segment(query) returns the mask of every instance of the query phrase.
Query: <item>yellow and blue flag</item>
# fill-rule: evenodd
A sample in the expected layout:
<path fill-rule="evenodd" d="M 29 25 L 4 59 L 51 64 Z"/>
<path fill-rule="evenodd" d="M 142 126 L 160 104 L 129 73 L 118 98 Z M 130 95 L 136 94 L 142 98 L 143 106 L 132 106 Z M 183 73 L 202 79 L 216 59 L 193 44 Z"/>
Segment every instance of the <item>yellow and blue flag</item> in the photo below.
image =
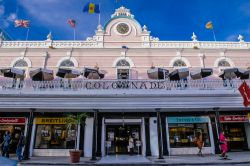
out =
<path fill-rule="evenodd" d="M 96 13 L 100 13 L 100 11 L 99 4 L 89 3 L 87 3 L 84 7 L 83 12 L 87 12 L 91 14 Z"/>
<path fill-rule="evenodd" d="M 213 25 L 211 21 L 210 21 L 206 23 L 205 27 L 208 29 L 213 29 Z"/>

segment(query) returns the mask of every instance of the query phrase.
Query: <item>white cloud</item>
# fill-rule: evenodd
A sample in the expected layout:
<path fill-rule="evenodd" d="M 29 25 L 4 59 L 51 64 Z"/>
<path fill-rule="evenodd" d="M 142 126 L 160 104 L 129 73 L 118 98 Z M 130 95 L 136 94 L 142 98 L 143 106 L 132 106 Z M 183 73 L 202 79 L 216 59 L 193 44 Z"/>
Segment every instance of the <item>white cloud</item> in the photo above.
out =
<path fill-rule="evenodd" d="M 81 0 L 67 0 L 69 1 L 63 0 L 22 0 L 18 2 L 25 10 L 30 18 L 22 18 L 25 19 L 30 19 L 33 26 L 35 24 L 48 29 L 48 32 L 52 31 L 54 35 L 58 30 L 63 31 L 64 35 L 59 37 L 60 39 L 67 38 L 73 38 L 73 34 L 72 29 L 67 23 L 67 19 L 70 18 L 76 19 L 77 23 L 77 39 L 83 39 L 93 36 L 97 26 L 98 20 L 98 15 L 94 14 L 92 15 L 84 13 L 82 11 L 84 4 Z M 110 18 L 110 16 L 103 12 L 101 20 Z M 114 3 L 110 2 L 107 4 L 105 3 L 106 7 L 110 7 L 110 5 Z M 45 32 L 40 32 L 43 33 Z"/>
<path fill-rule="evenodd" d="M 0 16 L 4 15 L 5 11 L 5 9 L 3 5 L 0 5 Z"/>
<path fill-rule="evenodd" d="M 14 13 L 13 13 L 9 14 L 9 16 L 7 18 L 8 21 L 14 21 L 17 17 L 18 16 Z"/>

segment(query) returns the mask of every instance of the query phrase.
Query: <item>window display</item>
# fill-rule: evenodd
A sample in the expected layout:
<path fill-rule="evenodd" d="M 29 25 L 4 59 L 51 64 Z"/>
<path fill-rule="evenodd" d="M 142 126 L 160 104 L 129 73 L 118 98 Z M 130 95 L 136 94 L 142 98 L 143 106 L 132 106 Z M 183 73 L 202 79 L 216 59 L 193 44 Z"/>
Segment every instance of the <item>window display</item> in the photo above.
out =
<path fill-rule="evenodd" d="M 177 123 L 175 124 L 169 124 L 169 132 L 170 146 L 171 148 L 192 147 L 196 147 L 195 143 L 194 142 L 195 138 L 200 134 L 202 134 L 203 139 L 205 148 L 210 146 L 210 142 L 208 128 L 208 124 L 206 123 L 195 123 L 191 124 L 187 123 Z"/>
<path fill-rule="evenodd" d="M 35 146 L 36 149 L 73 149 L 75 146 L 75 134 L 76 128 L 72 126 L 72 130 L 70 130 L 68 129 L 66 124 L 57 124 L 59 125 L 53 124 L 55 125 L 50 124 L 46 124 L 44 125 L 37 125 L 36 137 Z"/>

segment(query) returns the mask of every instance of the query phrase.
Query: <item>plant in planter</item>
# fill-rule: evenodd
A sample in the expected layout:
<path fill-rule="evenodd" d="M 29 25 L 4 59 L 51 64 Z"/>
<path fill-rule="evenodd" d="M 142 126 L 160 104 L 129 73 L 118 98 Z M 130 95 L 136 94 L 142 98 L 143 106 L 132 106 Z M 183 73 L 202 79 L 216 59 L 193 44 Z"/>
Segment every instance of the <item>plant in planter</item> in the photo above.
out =
<path fill-rule="evenodd" d="M 84 126 L 86 118 L 87 118 L 87 113 L 78 113 L 74 114 L 67 114 L 67 125 L 68 130 L 74 131 L 73 136 L 74 141 L 75 143 L 74 150 L 70 150 L 69 152 L 70 154 L 70 158 L 72 163 L 76 163 L 80 161 L 80 157 L 82 152 L 81 150 L 77 150 L 77 140 L 78 130 L 78 126 L 80 125 Z M 75 130 L 72 130 L 73 127 L 75 127 Z"/>

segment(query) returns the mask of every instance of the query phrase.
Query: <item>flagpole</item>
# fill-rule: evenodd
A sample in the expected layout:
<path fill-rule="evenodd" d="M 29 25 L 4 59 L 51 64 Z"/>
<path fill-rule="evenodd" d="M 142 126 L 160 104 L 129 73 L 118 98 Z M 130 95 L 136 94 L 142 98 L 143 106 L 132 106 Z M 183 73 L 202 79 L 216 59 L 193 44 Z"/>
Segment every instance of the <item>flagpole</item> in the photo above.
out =
<path fill-rule="evenodd" d="M 214 28 L 212 28 L 213 36 L 215 41 L 217 41 L 216 38 L 214 30 Z"/>
<path fill-rule="evenodd" d="M 29 27 L 27 30 L 26 37 L 26 42 L 28 40 L 29 32 Z"/>
<path fill-rule="evenodd" d="M 74 40 L 75 42 L 76 34 L 76 29 L 74 28 L 73 27 L 74 31 Z"/>
<path fill-rule="evenodd" d="M 99 2 L 99 12 L 98 21 L 98 25 L 100 25 L 101 17 L 101 11 L 100 13 L 101 8 L 100 10 L 101 6 Z"/>

